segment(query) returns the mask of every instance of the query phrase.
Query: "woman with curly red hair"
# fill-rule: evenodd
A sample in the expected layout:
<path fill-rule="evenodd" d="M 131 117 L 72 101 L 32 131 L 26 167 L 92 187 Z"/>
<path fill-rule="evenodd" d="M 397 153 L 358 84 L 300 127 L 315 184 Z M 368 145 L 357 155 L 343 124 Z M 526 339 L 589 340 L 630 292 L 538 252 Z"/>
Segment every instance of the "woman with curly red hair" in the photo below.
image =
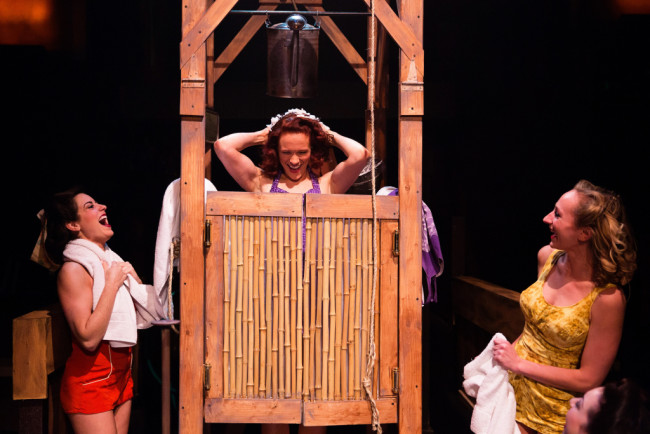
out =
<path fill-rule="evenodd" d="M 302 110 L 293 109 L 272 119 L 272 123 L 261 131 L 246 133 L 234 133 L 217 140 L 214 145 L 214 150 L 228 172 L 246 192 L 276 192 L 338 194 L 345 193 L 357 179 L 369 156 L 367 149 L 354 140 L 332 131 L 317 118 Z M 328 167 L 322 170 L 324 164 L 328 165 L 330 150 L 332 146 L 339 148 L 347 158 L 338 164 L 330 172 Z M 241 151 L 252 146 L 262 146 L 262 161 L 259 168 Z"/>

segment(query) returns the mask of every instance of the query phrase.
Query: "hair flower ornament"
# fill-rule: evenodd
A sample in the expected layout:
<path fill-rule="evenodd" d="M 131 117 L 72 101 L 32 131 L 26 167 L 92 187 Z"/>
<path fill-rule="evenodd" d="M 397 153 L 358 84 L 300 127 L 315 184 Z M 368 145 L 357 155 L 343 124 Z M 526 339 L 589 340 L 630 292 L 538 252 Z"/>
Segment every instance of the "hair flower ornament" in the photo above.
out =
<path fill-rule="evenodd" d="M 283 114 L 279 114 L 272 118 L 270 124 L 266 126 L 270 129 L 272 129 L 278 121 L 288 115 L 293 115 L 301 118 L 310 119 L 319 122 L 324 130 L 327 131 L 329 130 L 329 127 L 322 123 L 319 118 L 309 113 L 303 109 L 294 108 L 289 110 Z"/>

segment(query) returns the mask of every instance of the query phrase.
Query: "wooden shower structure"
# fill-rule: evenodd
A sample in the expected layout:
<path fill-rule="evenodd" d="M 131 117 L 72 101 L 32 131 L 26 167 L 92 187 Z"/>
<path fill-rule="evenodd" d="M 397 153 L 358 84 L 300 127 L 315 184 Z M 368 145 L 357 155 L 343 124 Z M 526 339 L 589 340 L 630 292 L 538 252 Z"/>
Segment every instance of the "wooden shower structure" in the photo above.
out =
<path fill-rule="evenodd" d="M 370 143 L 372 125 L 380 153 L 385 139 L 385 56 L 385 39 L 390 36 L 399 48 L 398 153 L 398 196 L 373 198 L 367 195 L 308 195 L 303 203 L 302 195 L 231 192 L 205 192 L 204 179 L 210 172 L 211 147 L 206 142 L 206 114 L 213 103 L 215 82 L 262 25 L 266 17 L 254 14 L 216 60 L 213 56 L 213 32 L 238 2 L 234 0 L 183 0 L 182 5 L 182 40 L 180 46 L 181 181 L 179 433 L 202 434 L 204 423 L 302 423 L 306 425 L 371 424 L 374 411 L 358 382 L 360 361 L 345 363 L 357 356 L 365 362 L 369 321 L 375 323 L 376 361 L 370 387 L 380 423 L 397 423 L 401 434 L 422 431 L 421 284 L 421 191 L 423 91 L 423 0 L 398 0 L 396 10 L 385 0 L 357 0 L 374 12 L 378 45 L 368 47 L 368 58 L 361 57 L 329 16 L 322 14 L 320 26 L 365 83 L 376 76 L 378 98 L 368 98 L 368 112 L 377 113 L 376 122 L 367 121 L 366 143 Z M 324 11 L 321 0 L 259 1 L 259 11 L 298 6 L 310 11 Z M 352 292 L 338 286 L 340 281 L 350 282 L 352 273 L 361 274 L 355 313 L 343 315 L 342 303 L 354 305 Z M 367 285 L 373 263 L 377 261 L 377 291 L 373 307 Z M 344 319 L 350 332 L 358 333 L 358 351 L 341 334 Z M 318 297 L 318 332 L 314 331 L 314 312 L 310 306 L 323 282 Z M 263 333 L 281 342 L 268 340 L 271 350 L 262 351 Z M 300 234 L 304 224 L 307 240 L 300 244 Z M 268 318 L 285 310 L 292 312 L 288 316 Z M 317 350 L 312 347 L 317 335 L 322 342 Z M 356 247 L 360 260 L 349 260 Z M 257 281 L 253 290 L 245 290 L 251 280 Z M 377 232 L 372 232 L 373 218 L 377 219 Z M 256 324 L 266 312 L 266 323 Z M 279 271 L 266 275 L 275 266 Z"/>

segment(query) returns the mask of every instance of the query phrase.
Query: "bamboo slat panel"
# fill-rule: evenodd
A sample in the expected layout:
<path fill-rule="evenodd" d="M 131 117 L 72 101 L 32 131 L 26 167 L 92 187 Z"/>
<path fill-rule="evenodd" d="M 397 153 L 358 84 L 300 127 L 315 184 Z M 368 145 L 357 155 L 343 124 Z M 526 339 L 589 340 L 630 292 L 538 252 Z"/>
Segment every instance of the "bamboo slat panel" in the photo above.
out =
<path fill-rule="evenodd" d="M 362 384 L 366 368 L 373 266 L 375 260 L 387 268 L 378 275 L 375 311 L 377 356 L 374 373 L 371 378 L 373 394 L 389 395 L 391 384 L 390 372 L 397 360 L 396 324 L 397 318 L 397 260 L 391 256 L 391 234 L 397 227 L 397 219 L 377 221 L 383 229 L 379 241 L 381 259 L 375 258 L 372 249 L 372 218 L 304 217 L 286 209 L 274 209 L 277 197 L 287 198 L 295 195 L 266 195 L 212 192 L 208 196 L 208 212 L 213 214 L 213 252 L 208 257 L 206 299 L 211 307 L 206 313 L 206 342 L 213 347 L 206 349 L 206 363 L 212 367 L 210 389 L 206 392 L 205 416 L 207 422 L 250 422 L 267 423 L 292 418 L 293 403 L 271 412 L 269 403 L 358 402 L 345 412 L 335 407 L 322 407 L 334 413 L 311 417 L 312 425 L 336 418 L 336 412 L 342 412 L 347 423 L 368 423 L 371 415 Z M 320 215 L 328 202 L 307 198 L 306 210 Z M 392 209 L 397 197 L 382 197 L 381 206 L 385 215 L 396 216 Z M 397 418 L 395 400 L 381 403 L 391 415 L 386 422 Z M 335 203 L 352 210 L 361 209 L 355 202 L 337 199 Z M 243 215 L 215 214 L 226 210 L 241 210 Z M 296 195 L 301 202 L 292 202 L 289 208 L 302 208 L 302 195 Z M 394 288 L 381 289 L 384 280 Z M 254 209 L 263 213 L 256 215 L 248 214 Z M 380 315 L 380 307 L 387 311 L 387 316 Z M 222 317 L 214 318 L 216 312 L 222 312 Z M 247 199 L 259 202 L 252 206 Z M 380 345 L 385 340 L 386 350 Z"/>
<path fill-rule="evenodd" d="M 222 306 L 215 308 L 212 296 L 208 297 L 211 312 L 223 312 L 223 320 L 207 319 L 208 337 L 214 348 L 206 349 L 206 354 L 215 360 L 214 366 L 223 371 L 211 378 L 222 378 L 223 396 L 207 393 L 212 397 L 293 399 L 299 398 L 331 400 L 364 399 L 361 382 L 365 374 L 370 318 L 371 273 L 373 265 L 371 221 L 367 219 L 306 219 L 310 234 L 309 251 L 303 260 L 303 250 L 307 248 L 306 231 L 304 248 L 302 244 L 302 218 L 272 217 L 227 216 L 212 218 L 222 234 L 214 234 L 224 240 L 212 255 L 214 267 L 223 273 L 221 282 L 214 282 L 218 272 L 208 271 L 209 293 L 221 297 Z M 220 327 L 223 331 L 221 338 L 222 354 L 215 354 L 216 345 L 212 336 Z M 259 371 L 271 360 L 270 379 L 261 384 Z M 259 302 L 265 300 L 265 323 L 253 319 L 261 316 Z M 394 336 L 386 339 L 390 348 L 397 356 Z M 303 386 L 313 384 L 314 393 L 303 393 Z M 260 340 L 264 334 L 266 339 L 265 355 L 261 350 Z M 393 298 L 388 311 L 396 317 L 395 302 Z M 265 239 L 256 228 L 265 227 Z M 298 286 L 300 286 L 300 306 L 298 302 Z"/>

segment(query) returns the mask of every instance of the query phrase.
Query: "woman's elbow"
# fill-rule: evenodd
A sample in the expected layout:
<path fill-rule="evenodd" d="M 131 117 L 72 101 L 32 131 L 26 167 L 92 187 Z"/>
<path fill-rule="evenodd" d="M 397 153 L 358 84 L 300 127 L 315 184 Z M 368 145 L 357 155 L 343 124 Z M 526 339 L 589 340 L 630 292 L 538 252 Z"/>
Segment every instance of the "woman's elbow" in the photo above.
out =
<path fill-rule="evenodd" d="M 362 146 L 360 152 L 361 157 L 360 158 L 365 161 L 366 160 L 369 158 L 370 158 L 371 154 L 369 150 L 366 147 Z"/>
<path fill-rule="evenodd" d="M 85 338 L 80 336 L 75 336 L 77 342 L 82 349 L 86 352 L 92 353 L 97 349 L 102 341 L 102 338 L 95 338 L 89 337 Z"/>
<path fill-rule="evenodd" d="M 606 377 L 602 376 L 593 375 L 591 376 L 585 376 L 579 379 L 577 383 L 575 388 L 575 392 L 584 393 L 594 388 L 598 387 L 602 385 Z"/>
<path fill-rule="evenodd" d="M 220 153 L 222 153 L 224 148 L 223 143 L 221 140 L 216 140 L 213 145 L 213 148 L 218 157 Z"/>
<path fill-rule="evenodd" d="M 349 155 L 348 157 L 351 161 L 361 163 L 362 161 L 365 165 L 366 162 L 370 157 L 371 156 L 369 151 L 364 147 L 359 145 L 359 149 Z"/>

